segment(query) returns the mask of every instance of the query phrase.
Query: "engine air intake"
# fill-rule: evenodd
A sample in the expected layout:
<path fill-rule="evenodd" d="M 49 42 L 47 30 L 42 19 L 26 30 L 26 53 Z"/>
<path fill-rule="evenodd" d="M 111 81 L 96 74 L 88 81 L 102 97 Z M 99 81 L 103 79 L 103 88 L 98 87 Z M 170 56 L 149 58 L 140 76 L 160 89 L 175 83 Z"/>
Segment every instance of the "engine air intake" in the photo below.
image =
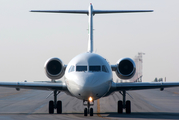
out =
<path fill-rule="evenodd" d="M 133 77 L 135 73 L 136 69 L 136 67 L 135 63 L 132 59 L 128 58 L 122 58 L 124 59 L 120 59 L 117 63 L 116 74 L 119 78 L 124 79 L 129 79 Z"/>
<path fill-rule="evenodd" d="M 65 70 L 65 68 L 63 62 L 58 58 L 51 58 L 47 60 L 44 66 L 46 75 L 47 75 L 47 77 L 53 80 L 60 79 L 62 77 L 63 77 Z"/>
<path fill-rule="evenodd" d="M 50 61 L 47 65 L 47 69 L 50 74 L 55 75 L 59 74 L 62 68 L 62 66 L 60 62 L 55 60 Z"/>
<path fill-rule="evenodd" d="M 118 68 L 121 74 L 126 75 L 130 74 L 131 72 L 132 74 L 133 68 L 134 68 L 132 63 L 128 60 L 124 60 L 120 62 L 118 66 Z"/>

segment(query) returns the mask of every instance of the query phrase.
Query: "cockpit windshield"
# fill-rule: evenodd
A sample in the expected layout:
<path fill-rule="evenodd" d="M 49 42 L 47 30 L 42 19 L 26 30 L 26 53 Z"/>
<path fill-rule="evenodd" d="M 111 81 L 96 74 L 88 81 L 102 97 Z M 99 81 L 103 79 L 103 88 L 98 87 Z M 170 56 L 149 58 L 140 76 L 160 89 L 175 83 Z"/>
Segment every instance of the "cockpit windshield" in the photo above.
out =
<path fill-rule="evenodd" d="M 100 72 L 101 70 L 101 66 L 89 66 L 89 71 L 96 72 Z"/>
<path fill-rule="evenodd" d="M 77 72 L 80 71 L 78 72 L 83 71 L 87 71 L 87 66 L 76 66 L 76 70 Z"/>

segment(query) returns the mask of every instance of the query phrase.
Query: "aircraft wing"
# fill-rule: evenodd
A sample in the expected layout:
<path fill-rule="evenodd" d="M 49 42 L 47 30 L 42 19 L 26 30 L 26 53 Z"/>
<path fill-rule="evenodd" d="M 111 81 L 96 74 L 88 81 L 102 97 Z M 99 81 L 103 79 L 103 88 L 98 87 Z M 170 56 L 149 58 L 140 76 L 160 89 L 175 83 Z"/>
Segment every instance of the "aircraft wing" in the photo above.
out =
<path fill-rule="evenodd" d="M 179 86 L 179 82 L 135 82 L 133 83 L 113 83 L 112 86 L 112 91 L 121 91 L 126 90 L 124 91 L 135 90 L 140 90 L 149 89 L 153 89 L 160 88 L 158 89 L 163 88 L 161 89 L 168 87 L 175 87 Z"/>
<path fill-rule="evenodd" d="M 67 87 L 65 83 L 64 82 L 60 83 L 54 83 L 50 82 L 52 83 L 42 82 L 0 82 L 0 87 L 6 87 L 17 88 L 30 89 L 45 90 L 56 90 L 63 91 L 67 91 Z"/>

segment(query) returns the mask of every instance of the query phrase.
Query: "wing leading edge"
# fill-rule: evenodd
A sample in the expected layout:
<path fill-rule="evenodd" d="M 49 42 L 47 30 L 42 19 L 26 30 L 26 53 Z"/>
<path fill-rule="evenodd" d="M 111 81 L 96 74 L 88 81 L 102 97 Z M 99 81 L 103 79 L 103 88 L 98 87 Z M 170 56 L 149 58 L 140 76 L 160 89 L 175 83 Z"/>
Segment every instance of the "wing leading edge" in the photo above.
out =
<path fill-rule="evenodd" d="M 8 87 L 17 88 L 30 89 L 45 90 L 56 90 L 63 91 L 67 91 L 67 87 L 65 83 L 50 83 L 34 82 L 0 82 L 0 87 Z"/>
<path fill-rule="evenodd" d="M 142 82 L 140 83 L 113 83 L 112 86 L 112 91 L 124 91 L 122 90 L 126 91 L 133 90 L 138 90 L 151 89 L 162 88 L 171 87 L 175 87 L 179 86 L 179 82 Z"/>

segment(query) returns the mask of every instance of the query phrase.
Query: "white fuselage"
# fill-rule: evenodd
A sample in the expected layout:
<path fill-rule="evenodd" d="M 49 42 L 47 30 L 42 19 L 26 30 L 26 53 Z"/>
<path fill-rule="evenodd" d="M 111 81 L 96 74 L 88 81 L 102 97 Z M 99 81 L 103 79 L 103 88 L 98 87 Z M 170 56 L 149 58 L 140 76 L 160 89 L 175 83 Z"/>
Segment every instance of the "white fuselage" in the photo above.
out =
<path fill-rule="evenodd" d="M 76 97 L 83 100 L 88 100 L 89 97 L 91 97 L 95 100 L 100 98 L 104 96 L 109 90 L 111 86 L 112 82 L 112 71 L 110 66 L 108 62 L 104 58 L 97 54 L 93 53 L 83 53 L 79 55 L 78 55 L 71 60 L 68 65 L 65 72 L 65 80 L 68 89 L 71 94 Z"/>

